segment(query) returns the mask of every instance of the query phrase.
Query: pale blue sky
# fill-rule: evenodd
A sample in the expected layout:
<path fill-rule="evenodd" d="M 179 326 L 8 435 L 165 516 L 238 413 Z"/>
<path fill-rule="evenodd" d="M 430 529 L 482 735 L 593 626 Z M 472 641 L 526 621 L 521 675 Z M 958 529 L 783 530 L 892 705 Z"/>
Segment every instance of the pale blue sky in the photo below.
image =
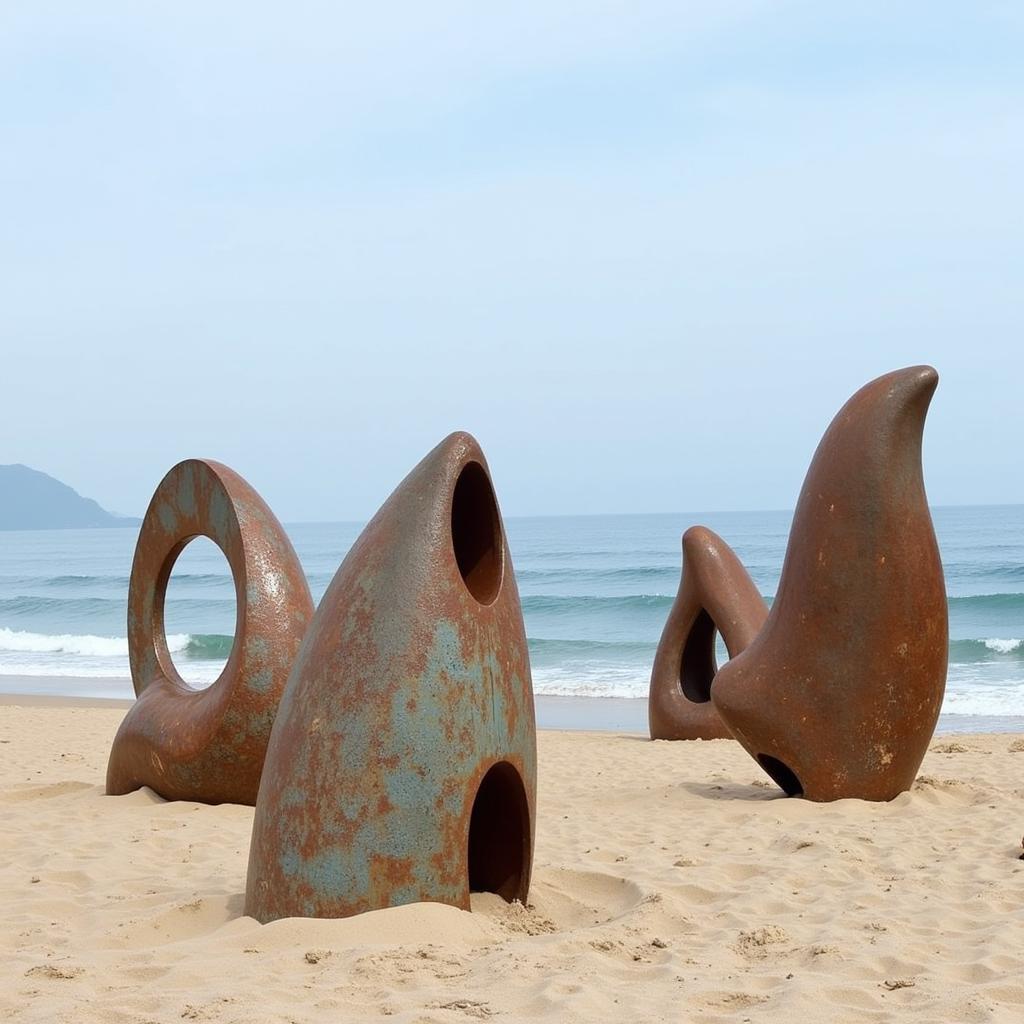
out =
<path fill-rule="evenodd" d="M 184 456 L 215 456 L 247 476 L 284 520 L 365 518 L 435 441 L 456 427 L 473 431 L 486 449 L 506 514 L 792 508 L 813 447 L 840 403 L 868 378 L 901 365 L 931 361 L 943 375 L 926 434 L 927 485 L 934 503 L 1024 502 L 1024 205 L 1024 5 L 1013 3 L 524 2 L 502 6 L 473 3 L 67 3 L 38 1 L 0 8 L 0 460 L 40 467 L 115 510 L 141 513 L 164 470 Z"/>

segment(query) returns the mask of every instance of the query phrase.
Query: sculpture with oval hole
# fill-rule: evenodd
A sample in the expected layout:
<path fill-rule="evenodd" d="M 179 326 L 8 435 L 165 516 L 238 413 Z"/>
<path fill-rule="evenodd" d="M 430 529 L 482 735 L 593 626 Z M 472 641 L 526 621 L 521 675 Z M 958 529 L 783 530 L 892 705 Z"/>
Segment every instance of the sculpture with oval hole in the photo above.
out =
<path fill-rule="evenodd" d="M 733 738 L 711 701 L 712 684 L 717 672 L 715 638 L 720 631 L 731 658 L 746 650 L 763 625 L 769 611 L 751 578 L 731 547 L 715 533 L 704 526 L 693 526 L 682 537 L 683 566 L 679 590 L 668 617 L 655 655 L 649 694 L 649 726 L 651 739 L 681 740 Z"/>
<path fill-rule="evenodd" d="M 469 891 L 495 891 L 507 900 L 527 898 L 532 865 L 536 779 L 535 719 L 527 643 L 513 567 L 484 456 L 472 436 L 456 432 L 435 448 L 399 485 L 356 541 L 323 597 L 289 681 L 273 732 L 255 813 L 244 912 L 264 922 L 288 916 L 337 917 L 418 901 L 436 901 L 469 910 Z"/>
<path fill-rule="evenodd" d="M 108 760 L 106 792 L 117 796 L 147 785 L 165 799 L 254 805 L 273 721 L 293 662 L 313 614 L 312 597 L 294 549 L 279 522 L 252 487 L 236 473 L 218 462 L 192 459 L 174 466 L 157 487 L 140 529 L 129 583 L 128 644 L 133 686 L 138 697 L 117 731 Z M 207 689 L 194 689 L 180 677 L 171 659 L 165 634 L 164 608 L 167 586 L 176 559 L 188 542 L 203 535 L 219 546 L 231 567 L 237 600 L 235 638 L 225 669 Z"/>
<path fill-rule="evenodd" d="M 736 738 L 786 792 L 822 802 L 847 797 L 888 801 L 911 787 L 932 735 L 943 699 L 947 659 L 947 606 L 941 562 L 924 489 L 921 449 L 924 421 L 939 377 L 932 367 L 920 366 L 893 372 L 868 383 L 850 399 L 833 420 L 813 457 L 796 509 L 777 594 L 765 625 L 747 649 L 721 669 L 711 690 L 711 700 Z"/>

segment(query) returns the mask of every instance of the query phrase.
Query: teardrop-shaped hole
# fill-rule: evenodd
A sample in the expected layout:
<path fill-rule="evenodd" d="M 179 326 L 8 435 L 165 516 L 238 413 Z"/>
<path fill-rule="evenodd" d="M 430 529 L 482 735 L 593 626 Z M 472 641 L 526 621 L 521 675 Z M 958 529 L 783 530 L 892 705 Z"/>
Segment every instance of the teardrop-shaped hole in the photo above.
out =
<path fill-rule="evenodd" d="M 706 703 L 710 700 L 711 686 L 717 671 L 715 648 L 717 629 L 713 619 L 705 610 L 701 609 L 688 634 L 682 651 L 679 674 L 680 686 L 684 696 L 691 701 L 697 703 Z"/>
<path fill-rule="evenodd" d="M 452 498 L 451 527 L 452 544 L 459 571 L 468 590 L 479 603 L 486 605 L 494 601 L 501 587 L 503 570 L 503 544 L 501 524 L 494 492 L 487 474 L 478 462 L 469 462 L 462 470 L 456 482 Z"/>
<path fill-rule="evenodd" d="M 163 671 L 173 681 L 190 690 L 197 691 L 207 689 L 222 673 L 236 645 L 240 613 L 232 568 L 220 546 L 211 538 L 201 535 L 184 538 L 171 549 L 158 574 L 154 604 L 154 642 Z"/>

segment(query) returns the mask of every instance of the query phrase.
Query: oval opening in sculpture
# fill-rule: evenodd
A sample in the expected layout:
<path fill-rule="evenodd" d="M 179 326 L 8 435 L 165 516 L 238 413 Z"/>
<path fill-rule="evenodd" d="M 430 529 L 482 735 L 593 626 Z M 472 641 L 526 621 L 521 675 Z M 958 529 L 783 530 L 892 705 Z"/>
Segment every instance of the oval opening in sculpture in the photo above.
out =
<path fill-rule="evenodd" d="M 508 902 L 522 896 L 530 833 L 529 810 L 525 789 L 519 773 L 509 762 L 499 762 L 490 768 L 480 784 L 472 809 L 468 842 L 469 887 L 471 892 L 494 892 Z"/>
<path fill-rule="evenodd" d="M 169 679 L 187 689 L 198 692 L 209 688 L 222 674 L 237 644 L 239 607 L 235 591 L 235 617 L 230 643 L 225 651 L 222 637 L 212 625 L 207 628 L 181 616 L 180 602 L 184 599 L 175 595 L 179 588 L 174 582 L 176 571 L 179 577 L 199 574 L 212 575 L 210 561 L 216 563 L 218 555 L 228 564 L 233 590 L 235 590 L 234 573 L 225 553 L 215 541 L 203 535 L 194 535 L 183 540 L 170 551 L 162 566 L 155 586 L 154 605 L 154 641 L 161 667 Z M 188 634 L 190 648 L 204 648 L 208 661 L 220 660 L 224 663 L 214 678 L 202 678 L 188 662 L 189 650 L 181 650 L 178 640 Z M 175 659 L 173 648 L 177 648 L 178 660 Z"/>
<path fill-rule="evenodd" d="M 460 573 L 468 590 L 479 603 L 486 605 L 494 601 L 501 587 L 503 568 L 502 531 L 494 492 L 487 474 L 478 462 L 470 462 L 462 470 L 456 482 L 452 499 L 451 530 L 453 549 Z"/>
<path fill-rule="evenodd" d="M 706 703 L 710 701 L 711 686 L 717 671 L 715 648 L 717 629 L 712 617 L 702 608 L 689 632 L 681 655 L 679 676 L 682 693 L 686 698 L 695 703 Z"/>
<path fill-rule="evenodd" d="M 783 790 L 789 796 L 803 796 L 803 787 L 795 772 L 780 760 L 765 754 L 757 754 L 757 761 L 767 773 Z"/>

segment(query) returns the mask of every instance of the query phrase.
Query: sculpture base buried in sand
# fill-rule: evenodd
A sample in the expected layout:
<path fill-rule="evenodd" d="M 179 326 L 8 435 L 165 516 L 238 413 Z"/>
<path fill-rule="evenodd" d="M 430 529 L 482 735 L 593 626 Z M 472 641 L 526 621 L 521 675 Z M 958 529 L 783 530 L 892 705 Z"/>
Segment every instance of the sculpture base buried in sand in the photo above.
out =
<path fill-rule="evenodd" d="M 308 586 L 294 551 L 279 522 L 253 489 L 232 470 L 213 461 L 189 460 L 174 466 L 157 488 L 140 529 L 129 586 L 128 625 L 129 661 L 137 699 L 115 736 L 108 763 L 106 791 L 114 796 L 147 786 L 166 799 L 254 804 L 272 725 L 288 674 L 313 612 Z M 225 554 L 234 578 L 237 603 L 235 639 L 228 662 L 218 679 L 206 689 L 196 691 L 181 679 L 169 655 L 164 626 L 164 606 L 167 584 L 177 557 L 188 542 L 198 536 L 208 536 Z"/>
<path fill-rule="evenodd" d="M 711 701 L 712 683 L 716 674 L 715 637 L 720 632 L 731 657 L 737 656 L 750 644 L 766 620 L 768 609 L 752 580 L 730 546 L 709 529 L 697 526 L 687 530 L 682 539 L 683 567 L 679 590 L 663 631 L 654 661 L 649 696 L 650 738 L 675 740 L 731 738 L 731 734 Z"/>
<path fill-rule="evenodd" d="M 786 792 L 821 801 L 852 797 L 888 801 L 911 786 L 934 730 L 943 697 L 947 659 L 947 607 L 941 563 L 924 489 L 920 454 L 924 421 L 938 378 L 931 367 L 914 367 L 885 375 L 859 390 L 835 417 L 814 455 L 795 513 L 778 592 L 765 625 L 746 650 L 719 670 L 710 699 L 733 734 Z"/>
<path fill-rule="evenodd" d="M 535 724 L 527 644 L 511 558 L 483 454 L 471 436 L 455 433 L 430 453 L 396 489 L 350 550 L 321 602 L 286 689 L 270 743 L 255 814 L 244 912 L 264 922 L 287 916 L 340 917 L 416 901 L 437 901 L 468 910 L 470 890 L 495 891 L 507 900 L 527 898 L 532 864 L 536 778 Z"/>

